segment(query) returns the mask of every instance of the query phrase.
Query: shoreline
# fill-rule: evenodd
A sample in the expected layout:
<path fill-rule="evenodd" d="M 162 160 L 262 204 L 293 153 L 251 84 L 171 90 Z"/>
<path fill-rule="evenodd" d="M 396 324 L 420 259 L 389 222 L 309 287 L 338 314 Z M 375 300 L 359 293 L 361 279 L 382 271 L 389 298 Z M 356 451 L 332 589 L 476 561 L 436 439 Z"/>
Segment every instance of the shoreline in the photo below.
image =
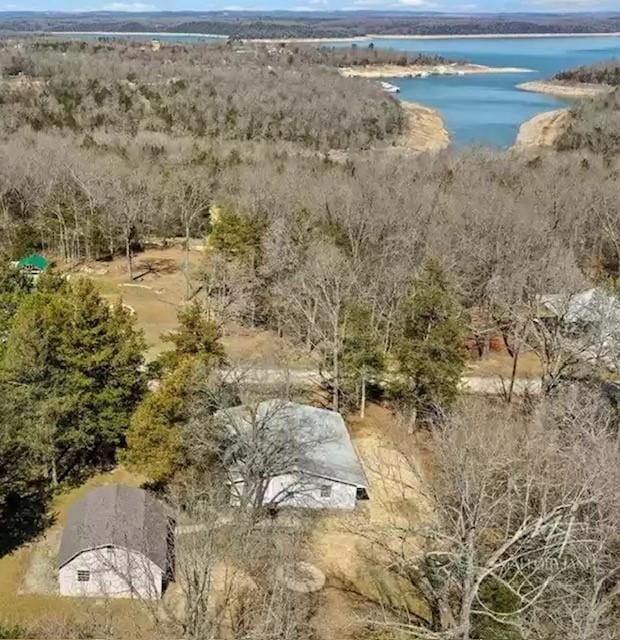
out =
<path fill-rule="evenodd" d="M 610 32 L 584 33 L 581 32 L 577 33 L 511 33 L 503 34 L 499 33 L 487 34 L 471 34 L 421 35 L 396 35 L 368 34 L 365 39 L 417 39 L 421 40 L 434 39 L 522 39 L 549 38 L 578 37 L 620 37 L 620 32 Z"/>
<path fill-rule="evenodd" d="M 555 143 L 565 130 L 571 119 L 570 110 L 565 108 L 540 113 L 527 120 L 520 125 L 517 135 L 511 149 L 519 151 L 524 151 L 530 149 L 536 149 L 553 147 Z"/>
<path fill-rule="evenodd" d="M 407 119 L 407 130 L 400 136 L 395 149 L 405 149 L 421 153 L 428 152 L 438 152 L 450 146 L 450 136 L 440 112 L 417 102 L 401 101 L 400 103 Z"/>
<path fill-rule="evenodd" d="M 240 42 L 263 43 L 271 44 L 278 43 L 298 43 L 361 42 L 369 40 L 400 40 L 473 39 L 528 39 L 551 38 L 590 37 L 620 37 L 620 32 L 580 33 L 555 33 L 503 34 L 499 33 L 489 34 L 469 34 L 419 35 L 396 34 L 392 35 L 380 34 L 369 34 L 362 36 L 327 37 L 257 38 L 241 38 Z M 83 31 L 66 31 L 40 32 L 34 31 L 32 32 L 15 32 L 14 37 L 26 34 L 64 36 L 115 36 L 146 36 L 154 38 L 161 37 L 188 37 L 222 39 L 228 39 L 229 35 L 221 34 L 174 32 L 125 32 Z"/>
<path fill-rule="evenodd" d="M 498 73 L 530 73 L 534 71 L 530 69 L 511 67 L 493 67 L 471 63 L 452 63 L 448 64 L 420 65 L 392 65 L 388 64 L 378 65 L 368 65 L 356 67 L 342 67 L 337 70 L 343 77 L 359 77 L 372 79 L 383 78 L 399 78 L 418 77 L 422 78 L 432 75 L 464 75 Z"/>
<path fill-rule="evenodd" d="M 556 97 L 570 99 L 591 98 L 612 92 L 615 89 L 611 85 L 586 83 L 574 83 L 550 80 L 540 80 L 536 81 L 527 82 L 516 85 L 519 90 L 552 95 Z"/>

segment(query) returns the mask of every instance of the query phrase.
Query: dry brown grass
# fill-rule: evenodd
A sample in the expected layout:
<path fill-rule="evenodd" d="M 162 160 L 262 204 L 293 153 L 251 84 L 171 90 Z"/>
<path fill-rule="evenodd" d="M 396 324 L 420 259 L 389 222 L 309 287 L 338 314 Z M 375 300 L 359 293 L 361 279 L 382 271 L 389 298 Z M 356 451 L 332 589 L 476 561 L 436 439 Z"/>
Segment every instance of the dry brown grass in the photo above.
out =
<path fill-rule="evenodd" d="M 482 359 L 470 362 L 467 374 L 472 376 L 489 377 L 501 376 L 505 378 L 509 378 L 512 371 L 512 360 L 506 351 L 492 351 Z M 539 378 L 541 374 L 541 367 L 539 358 L 534 352 L 526 351 L 521 354 L 519 358 L 517 370 L 517 377 L 522 378 Z"/>
<path fill-rule="evenodd" d="M 351 435 L 368 477 L 370 501 L 358 504 L 356 511 L 348 515 L 332 514 L 321 518 L 313 536 L 309 559 L 325 573 L 327 580 L 316 622 L 320 637 L 325 640 L 340 640 L 359 638 L 363 630 L 363 619 L 372 609 L 377 600 L 388 600 L 425 614 L 424 606 L 407 585 L 399 584 L 381 568 L 379 558 L 369 551 L 369 541 L 377 537 L 385 544 L 396 543 L 395 526 L 422 520 L 429 517 L 430 509 L 422 487 L 422 479 L 428 469 L 428 453 L 417 437 L 407 435 L 391 411 L 376 405 L 369 405 L 365 419 L 353 417 L 348 420 Z"/>
<path fill-rule="evenodd" d="M 161 335 L 177 328 L 177 310 L 185 301 L 186 282 L 182 270 L 184 254 L 181 248 L 174 246 L 165 248 L 149 248 L 135 258 L 135 274 L 145 274 L 130 283 L 127 279 L 126 263 L 122 256 L 108 263 L 88 263 L 75 273 L 92 278 L 97 283 L 102 295 L 110 301 L 121 300 L 135 311 L 138 326 L 143 330 L 147 344 L 147 359 L 152 360 L 168 347 Z M 309 366 L 308 359 L 285 340 L 277 337 L 274 332 L 231 325 L 225 327 L 223 340 L 229 359 L 234 363 L 245 361 L 261 367 L 269 367 L 285 364 L 292 368 Z M 200 265 L 205 252 L 193 249 L 190 253 L 190 268 L 195 271 Z"/>

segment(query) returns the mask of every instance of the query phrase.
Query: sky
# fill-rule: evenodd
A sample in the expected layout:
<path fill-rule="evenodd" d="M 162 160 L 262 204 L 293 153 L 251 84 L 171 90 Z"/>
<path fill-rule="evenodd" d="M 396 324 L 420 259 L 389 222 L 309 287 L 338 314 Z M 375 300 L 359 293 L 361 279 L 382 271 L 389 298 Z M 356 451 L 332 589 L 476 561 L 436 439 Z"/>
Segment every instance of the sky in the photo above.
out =
<path fill-rule="evenodd" d="M 270 10 L 279 9 L 313 11 L 359 9 L 387 10 L 438 11 L 468 13 L 472 12 L 557 11 L 562 12 L 577 11 L 620 10 L 619 0 L 22 0 L 4 3 L 0 0 L 0 11 L 69 11 L 73 12 L 105 10 L 131 12 L 166 10 L 170 11 L 193 10 L 198 11 L 221 10 Z"/>

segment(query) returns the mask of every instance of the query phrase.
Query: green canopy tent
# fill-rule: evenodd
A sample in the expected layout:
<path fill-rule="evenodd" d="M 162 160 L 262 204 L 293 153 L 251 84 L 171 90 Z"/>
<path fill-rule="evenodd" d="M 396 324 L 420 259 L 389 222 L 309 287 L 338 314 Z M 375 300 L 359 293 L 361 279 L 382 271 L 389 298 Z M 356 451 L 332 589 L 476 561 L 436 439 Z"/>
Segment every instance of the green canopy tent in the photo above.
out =
<path fill-rule="evenodd" d="M 17 264 L 18 268 L 26 271 L 32 274 L 37 274 L 45 270 L 50 266 L 50 262 L 42 255 L 35 253 L 20 259 Z"/>

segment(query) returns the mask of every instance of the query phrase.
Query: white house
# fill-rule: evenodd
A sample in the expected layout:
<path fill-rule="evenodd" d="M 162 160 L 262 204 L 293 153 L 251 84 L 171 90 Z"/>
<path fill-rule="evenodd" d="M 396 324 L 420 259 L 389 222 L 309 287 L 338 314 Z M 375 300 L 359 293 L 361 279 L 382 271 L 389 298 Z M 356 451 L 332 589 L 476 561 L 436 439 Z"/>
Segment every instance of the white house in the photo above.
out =
<path fill-rule="evenodd" d="M 574 339 L 575 352 L 583 360 L 604 365 L 611 371 L 620 371 L 620 301 L 617 296 L 597 287 L 574 294 L 565 295 L 561 294 L 542 295 L 540 299 L 541 306 L 567 330 Z"/>
<path fill-rule="evenodd" d="M 121 485 L 112 485 L 94 489 L 71 507 L 63 533 L 58 560 L 60 594 L 65 596 L 94 597 L 120 597 L 159 598 L 171 572 L 170 533 L 172 524 L 168 519 L 160 502 L 143 490 Z"/>
<path fill-rule="evenodd" d="M 229 430 L 232 455 L 228 456 L 229 482 L 232 504 L 238 504 L 248 497 L 248 484 L 251 478 L 266 477 L 265 483 L 254 482 L 249 492 L 251 501 L 259 490 L 263 493 L 259 503 L 266 506 L 289 506 L 306 508 L 355 509 L 358 499 L 368 499 L 368 482 L 342 416 L 336 412 L 281 400 L 269 400 L 252 407 L 237 407 L 220 411 L 214 416 Z M 235 441 L 242 441 L 241 447 L 236 445 Z"/>

